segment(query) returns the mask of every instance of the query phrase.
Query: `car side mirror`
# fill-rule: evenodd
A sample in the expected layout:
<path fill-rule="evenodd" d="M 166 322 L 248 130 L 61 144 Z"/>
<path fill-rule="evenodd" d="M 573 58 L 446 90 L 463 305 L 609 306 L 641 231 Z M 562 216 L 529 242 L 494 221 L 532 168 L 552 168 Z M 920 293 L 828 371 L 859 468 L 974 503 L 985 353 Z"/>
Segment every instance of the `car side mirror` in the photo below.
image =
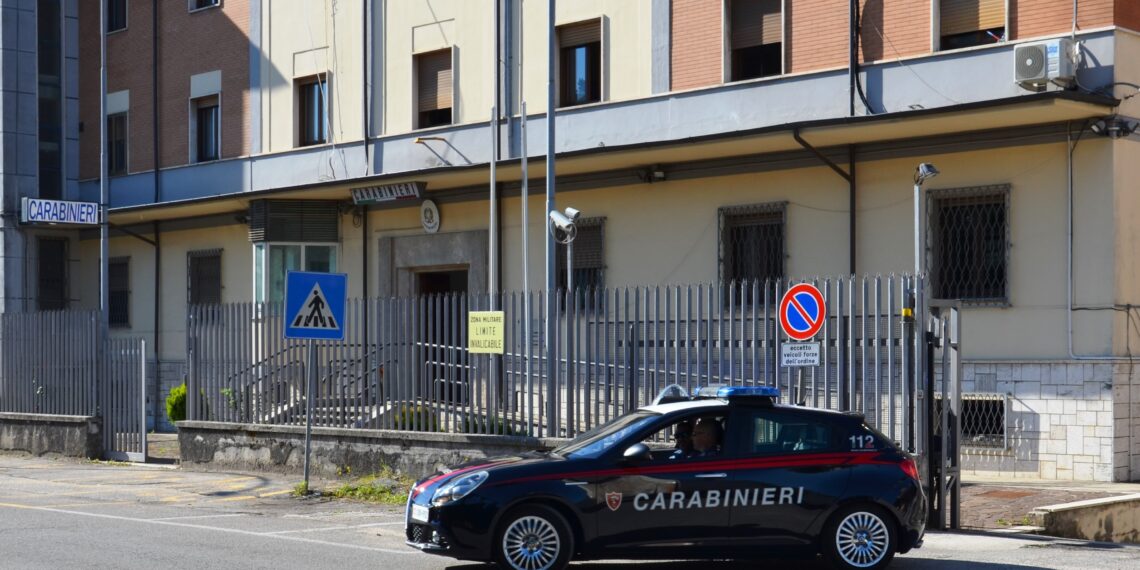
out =
<path fill-rule="evenodd" d="M 623 454 L 623 459 L 629 461 L 633 462 L 652 461 L 652 455 L 648 446 L 643 443 L 638 443 L 627 448 Z"/>

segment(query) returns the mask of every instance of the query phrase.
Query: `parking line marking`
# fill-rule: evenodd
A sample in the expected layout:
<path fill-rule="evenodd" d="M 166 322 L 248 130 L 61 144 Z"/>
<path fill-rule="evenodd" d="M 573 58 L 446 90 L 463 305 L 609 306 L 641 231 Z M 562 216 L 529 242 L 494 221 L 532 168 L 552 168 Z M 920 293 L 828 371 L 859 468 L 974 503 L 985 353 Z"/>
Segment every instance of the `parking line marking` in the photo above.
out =
<path fill-rule="evenodd" d="M 148 520 L 157 521 L 163 521 L 184 520 L 191 519 L 214 518 L 243 517 L 248 516 L 248 515 L 236 513 L 230 514 L 195 515 L 180 516 L 174 517 L 166 517 L 150 519 Z"/>
<path fill-rule="evenodd" d="M 237 529 L 224 528 L 170 521 L 164 521 L 105 514 L 84 512 L 42 507 L 38 507 L 7 503 L 0 503 L 0 507 L 28 510 L 34 510 L 69 515 L 89 517 L 157 525 L 230 533 L 250 536 L 337 547 L 399 555 L 413 555 L 422 553 L 363 546 L 293 536 L 262 533 Z"/>
<path fill-rule="evenodd" d="M 276 496 L 294 492 L 292 489 L 286 489 L 284 490 L 275 491 L 264 493 L 257 495 L 260 497 L 265 497 Z"/>
<path fill-rule="evenodd" d="M 303 529 L 289 530 L 268 532 L 264 534 L 277 535 L 299 533 L 320 532 L 338 530 L 346 530 L 384 526 L 403 525 L 403 522 L 391 523 L 393 522 L 387 522 L 383 523 L 372 523 L 356 525 L 326 527 Z"/>

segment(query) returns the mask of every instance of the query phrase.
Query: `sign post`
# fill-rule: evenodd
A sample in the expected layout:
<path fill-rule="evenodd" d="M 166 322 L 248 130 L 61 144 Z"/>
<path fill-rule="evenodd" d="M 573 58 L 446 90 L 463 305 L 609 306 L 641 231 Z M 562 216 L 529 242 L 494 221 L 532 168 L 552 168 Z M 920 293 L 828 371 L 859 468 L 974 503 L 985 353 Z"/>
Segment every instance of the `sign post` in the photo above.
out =
<path fill-rule="evenodd" d="M 788 338 L 795 342 L 788 342 L 780 344 L 780 367 L 795 367 L 797 371 L 797 393 L 791 394 L 793 404 L 803 396 L 803 368 L 821 365 L 821 348 L 819 342 L 806 342 L 813 338 L 821 329 L 826 318 L 826 307 L 822 293 L 812 284 L 802 283 L 789 288 L 782 297 L 779 306 L 779 315 L 780 327 Z"/>
<path fill-rule="evenodd" d="M 308 377 L 306 397 L 306 422 L 304 468 L 304 487 L 308 489 L 310 476 L 311 434 L 314 396 L 317 382 L 317 352 L 315 340 L 343 340 L 347 281 L 347 275 L 341 274 L 289 271 L 287 275 L 285 295 L 285 316 L 284 339 L 308 339 Z"/>

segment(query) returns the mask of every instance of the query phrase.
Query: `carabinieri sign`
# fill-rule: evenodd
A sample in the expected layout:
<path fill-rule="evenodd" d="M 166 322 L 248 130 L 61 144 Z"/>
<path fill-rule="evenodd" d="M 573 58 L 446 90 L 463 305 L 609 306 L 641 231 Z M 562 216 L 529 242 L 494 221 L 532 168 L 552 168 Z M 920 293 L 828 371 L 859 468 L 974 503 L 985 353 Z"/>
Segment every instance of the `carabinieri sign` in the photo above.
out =
<path fill-rule="evenodd" d="M 87 225 L 97 225 L 101 222 L 98 203 L 90 202 L 80 202 L 53 200 L 24 197 L 21 203 L 21 213 L 20 222 L 25 223 L 41 223 Z"/>

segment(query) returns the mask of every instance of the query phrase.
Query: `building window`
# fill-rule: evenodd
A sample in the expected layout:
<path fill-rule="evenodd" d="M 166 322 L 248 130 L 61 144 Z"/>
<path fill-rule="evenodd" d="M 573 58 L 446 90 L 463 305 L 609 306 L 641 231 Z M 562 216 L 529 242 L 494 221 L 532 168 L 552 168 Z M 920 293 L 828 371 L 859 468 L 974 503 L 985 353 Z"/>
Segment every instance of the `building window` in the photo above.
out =
<path fill-rule="evenodd" d="M 222 303 L 221 292 L 222 287 L 221 274 L 221 249 L 193 251 L 188 253 L 188 266 L 187 270 L 188 278 L 188 304 L 193 305 L 213 305 Z"/>
<path fill-rule="evenodd" d="M 418 114 L 417 128 L 427 128 L 452 124 L 453 120 L 453 49 L 447 49 L 434 52 L 416 55 Z"/>
<path fill-rule="evenodd" d="M 220 6 L 222 0 L 188 0 L 188 10 L 192 12 L 195 11 Z"/>
<path fill-rule="evenodd" d="M 109 316 L 109 325 L 113 327 L 130 327 L 130 291 L 129 258 L 114 258 L 109 261 L 108 284 L 109 297 L 108 302 Z"/>
<path fill-rule="evenodd" d="M 601 100 L 601 31 L 600 19 L 587 22 L 561 26 L 557 30 L 560 47 L 560 72 L 559 107 L 565 107 L 597 102 Z"/>
<path fill-rule="evenodd" d="M 1004 40 L 1006 15 L 1005 10 L 1006 0 L 940 0 L 940 47 L 944 50 L 956 49 L 996 43 Z"/>
<path fill-rule="evenodd" d="M 203 162 L 216 160 L 220 159 L 220 110 L 219 99 L 217 95 L 192 100 L 192 119 L 191 124 L 193 145 L 192 150 L 191 162 Z"/>
<path fill-rule="evenodd" d="M 327 143 L 327 121 L 328 115 L 327 100 L 327 91 L 328 85 L 327 76 L 322 74 L 298 81 L 297 91 L 299 135 L 299 146 L 306 146 Z"/>
<path fill-rule="evenodd" d="M 61 70 L 62 65 L 61 36 L 61 3 L 55 0 L 39 0 L 37 4 L 38 35 L 37 40 L 38 56 L 38 112 L 39 198 L 62 199 L 63 177 L 62 149 L 63 135 L 62 91 Z"/>
<path fill-rule="evenodd" d="M 763 286 L 764 281 L 780 279 L 784 276 L 785 202 L 767 204 L 720 208 L 720 252 L 721 278 L 725 284 L 734 283 L 738 284 L 758 282 Z M 752 288 L 745 286 L 749 299 L 738 299 L 742 302 L 749 302 Z"/>
<path fill-rule="evenodd" d="M 272 305 L 282 305 L 285 298 L 285 286 L 287 271 L 335 272 L 337 265 L 337 244 L 329 244 L 257 243 L 255 247 L 255 283 L 254 300 L 259 303 L 266 302 Z"/>
<path fill-rule="evenodd" d="M 781 74 L 783 70 L 782 41 L 783 21 L 781 7 L 781 0 L 729 0 L 730 60 L 730 81 L 738 81 Z"/>
<path fill-rule="evenodd" d="M 931 276 L 935 298 L 962 300 L 985 304 L 1006 304 L 1008 300 L 1009 185 L 931 191 L 929 195 Z"/>
<path fill-rule="evenodd" d="M 585 301 L 583 306 L 591 307 L 593 299 L 592 291 L 605 287 L 604 274 L 604 227 L 605 217 L 579 219 L 577 223 L 577 235 L 573 243 L 573 285 L 578 298 Z M 564 291 L 566 286 L 567 266 L 567 246 L 556 243 L 556 286 Z"/>
<path fill-rule="evenodd" d="M 68 308 L 69 300 L 68 275 L 68 240 L 60 238 L 46 238 L 40 237 L 38 241 L 38 309 L 42 311 L 51 310 L 64 310 Z"/>
<path fill-rule="evenodd" d="M 108 33 L 125 29 L 127 26 L 127 0 L 107 0 L 106 8 L 107 12 L 106 19 L 106 28 Z"/>
<path fill-rule="evenodd" d="M 108 140 L 106 157 L 108 176 L 127 175 L 127 154 L 128 118 L 127 113 L 118 113 L 107 116 L 107 136 Z"/>

